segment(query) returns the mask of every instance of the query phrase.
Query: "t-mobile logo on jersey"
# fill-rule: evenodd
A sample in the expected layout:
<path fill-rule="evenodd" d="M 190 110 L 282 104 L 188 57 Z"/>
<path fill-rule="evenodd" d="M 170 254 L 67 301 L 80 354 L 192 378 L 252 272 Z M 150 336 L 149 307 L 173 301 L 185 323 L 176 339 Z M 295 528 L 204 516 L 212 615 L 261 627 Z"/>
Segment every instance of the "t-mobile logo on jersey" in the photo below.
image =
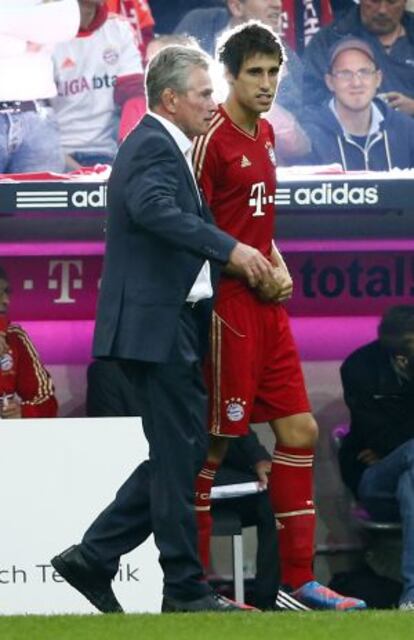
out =
<path fill-rule="evenodd" d="M 249 206 L 254 208 L 253 217 L 264 216 L 266 212 L 263 210 L 263 206 L 267 204 L 274 204 L 274 194 L 266 195 L 266 186 L 264 181 L 261 182 L 253 183 L 250 192 Z"/>

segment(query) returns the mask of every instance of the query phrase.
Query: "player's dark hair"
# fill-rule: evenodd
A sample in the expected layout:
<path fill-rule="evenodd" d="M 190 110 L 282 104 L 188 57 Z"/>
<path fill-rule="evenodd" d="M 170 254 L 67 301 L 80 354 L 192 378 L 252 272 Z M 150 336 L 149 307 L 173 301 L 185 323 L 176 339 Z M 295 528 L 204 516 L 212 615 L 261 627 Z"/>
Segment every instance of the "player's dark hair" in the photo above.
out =
<path fill-rule="evenodd" d="M 218 59 L 236 79 L 239 74 L 244 61 L 258 54 L 273 56 L 278 57 L 281 65 L 286 58 L 284 48 L 278 36 L 269 28 L 260 22 L 254 21 L 250 21 L 225 33 L 219 41 L 218 46 Z"/>
<path fill-rule="evenodd" d="M 8 282 L 9 280 L 8 276 L 4 268 L 0 265 L 0 279 Z"/>
<path fill-rule="evenodd" d="M 384 314 L 378 329 L 378 334 L 381 345 L 393 355 L 409 355 L 409 344 L 413 345 L 414 327 L 414 305 L 399 305 L 390 308 Z"/>

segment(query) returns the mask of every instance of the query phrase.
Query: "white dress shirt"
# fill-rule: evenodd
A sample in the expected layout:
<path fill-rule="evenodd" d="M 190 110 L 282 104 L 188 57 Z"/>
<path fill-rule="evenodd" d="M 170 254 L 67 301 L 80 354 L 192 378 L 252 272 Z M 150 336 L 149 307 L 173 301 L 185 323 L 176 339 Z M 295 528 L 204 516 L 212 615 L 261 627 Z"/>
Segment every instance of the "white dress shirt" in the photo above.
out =
<path fill-rule="evenodd" d="M 186 161 L 193 179 L 197 193 L 201 204 L 201 198 L 195 178 L 191 159 L 192 147 L 192 141 L 184 134 L 182 130 L 169 120 L 151 111 L 150 110 L 149 115 L 159 121 L 173 138 L 184 157 Z M 201 300 L 213 297 L 213 292 L 211 280 L 210 263 L 206 259 L 186 299 L 187 302 L 194 304 Z"/>

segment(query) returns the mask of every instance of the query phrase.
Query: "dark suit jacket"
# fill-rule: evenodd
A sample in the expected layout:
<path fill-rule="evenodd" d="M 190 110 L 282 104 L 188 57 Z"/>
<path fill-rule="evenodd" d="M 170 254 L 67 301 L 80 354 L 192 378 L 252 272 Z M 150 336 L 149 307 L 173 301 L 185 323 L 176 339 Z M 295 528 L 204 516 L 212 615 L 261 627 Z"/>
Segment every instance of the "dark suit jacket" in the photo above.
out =
<path fill-rule="evenodd" d="M 173 139 L 159 121 L 147 115 L 125 140 L 116 157 L 108 187 L 108 201 L 109 213 L 103 274 L 98 306 L 93 352 L 96 357 L 111 357 L 164 363 L 167 359 L 176 335 L 179 317 L 188 294 L 205 260 L 212 259 L 212 275 L 215 282 L 218 275 L 217 265 L 227 262 L 236 241 L 216 227 L 206 206 L 201 206 L 194 182 L 184 157 Z"/>
<path fill-rule="evenodd" d="M 346 359 L 341 368 L 341 375 L 345 400 L 351 414 L 351 428 L 342 445 L 339 456 L 342 475 L 346 484 L 356 493 L 362 474 L 367 467 L 356 459 L 360 451 L 367 448 L 372 449 L 380 458 L 385 456 L 414 436 L 414 382 L 400 381 L 393 367 L 388 353 L 383 349 L 378 340 L 356 350 Z"/>

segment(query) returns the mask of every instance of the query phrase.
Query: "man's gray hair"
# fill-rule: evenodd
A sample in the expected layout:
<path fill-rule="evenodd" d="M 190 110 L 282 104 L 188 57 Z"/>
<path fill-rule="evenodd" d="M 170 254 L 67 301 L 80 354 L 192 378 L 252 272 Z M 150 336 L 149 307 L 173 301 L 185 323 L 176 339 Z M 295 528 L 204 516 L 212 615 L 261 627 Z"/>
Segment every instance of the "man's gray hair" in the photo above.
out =
<path fill-rule="evenodd" d="M 153 109 L 160 103 L 162 94 L 165 89 L 169 88 L 178 93 L 185 93 L 188 89 L 188 79 L 191 72 L 194 67 L 198 67 L 208 70 L 210 59 L 202 50 L 193 47 L 185 46 L 167 46 L 152 58 L 147 68 L 146 77 L 145 81 L 148 105 L 149 109 Z"/>

